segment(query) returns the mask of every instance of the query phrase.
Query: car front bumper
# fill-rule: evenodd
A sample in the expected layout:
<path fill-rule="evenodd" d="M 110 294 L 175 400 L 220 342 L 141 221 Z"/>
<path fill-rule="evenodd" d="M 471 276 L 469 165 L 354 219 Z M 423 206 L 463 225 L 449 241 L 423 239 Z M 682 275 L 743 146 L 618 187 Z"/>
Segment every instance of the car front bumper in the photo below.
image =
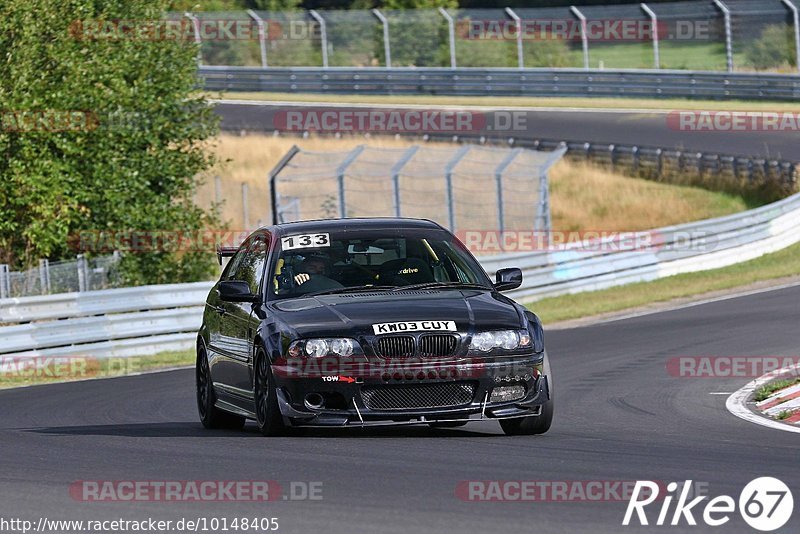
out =
<path fill-rule="evenodd" d="M 330 427 L 334 426 L 367 426 L 417 424 L 436 422 L 466 422 L 487 419 L 501 419 L 539 415 L 551 396 L 550 378 L 542 372 L 544 353 L 497 360 L 481 360 L 441 362 L 420 362 L 403 366 L 401 371 L 377 371 L 373 368 L 362 368 L 312 376 L 297 376 L 283 365 L 273 365 L 278 404 L 285 421 L 294 426 Z M 446 405 L 423 406 L 412 403 L 408 406 L 394 406 L 389 409 L 376 408 L 363 393 L 367 390 L 375 391 L 396 390 L 414 391 L 416 387 L 434 388 L 460 383 L 470 388 L 472 394 L 469 401 Z M 524 396 L 511 400 L 492 400 L 492 392 L 502 386 L 524 386 Z M 326 401 L 322 406 L 310 406 L 306 399 L 315 394 Z"/>

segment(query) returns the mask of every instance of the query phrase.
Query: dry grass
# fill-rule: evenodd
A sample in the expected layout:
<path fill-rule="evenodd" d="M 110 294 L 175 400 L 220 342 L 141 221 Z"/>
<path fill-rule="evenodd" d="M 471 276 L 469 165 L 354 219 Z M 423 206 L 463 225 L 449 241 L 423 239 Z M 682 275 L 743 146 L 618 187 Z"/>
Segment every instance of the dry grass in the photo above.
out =
<path fill-rule="evenodd" d="M 587 230 L 604 230 L 608 231 L 649 229 L 728 214 L 746 209 L 745 202 L 741 198 L 687 186 L 679 186 L 623 176 L 588 163 L 562 161 L 550 172 L 551 206 L 553 228 L 564 231 Z"/>
<path fill-rule="evenodd" d="M 745 209 L 745 202 L 736 197 L 695 188 L 670 185 L 622 176 L 589 164 L 563 161 L 551 170 L 551 204 L 554 228 L 558 230 L 636 230 L 652 228 L 731 213 Z M 257 135 L 239 136 L 223 134 L 215 141 L 213 149 L 222 162 L 209 173 L 195 198 L 199 205 L 208 206 L 215 198 L 214 174 L 221 176 L 222 217 L 236 230 L 250 229 L 270 221 L 268 173 L 293 144 L 310 151 L 347 151 L 360 144 L 389 148 L 403 148 L 412 143 L 408 139 L 376 138 L 366 141 L 362 138 L 292 138 Z M 247 183 L 249 190 L 249 221 L 243 221 L 242 183 Z"/>

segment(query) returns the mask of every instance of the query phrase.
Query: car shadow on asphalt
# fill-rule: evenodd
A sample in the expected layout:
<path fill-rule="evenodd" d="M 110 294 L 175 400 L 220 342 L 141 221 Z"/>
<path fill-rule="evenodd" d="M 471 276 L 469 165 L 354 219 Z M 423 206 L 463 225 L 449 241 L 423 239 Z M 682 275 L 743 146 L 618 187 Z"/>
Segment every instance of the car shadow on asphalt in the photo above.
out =
<path fill-rule="evenodd" d="M 25 432 L 41 434 L 80 436 L 110 436 L 155 438 L 166 437 L 172 438 L 179 437 L 262 437 L 253 423 L 248 423 L 243 430 L 206 429 L 198 422 L 162 422 L 154 423 L 115 424 L 47 427 L 20 429 Z M 357 427 L 351 428 L 324 428 L 290 429 L 288 436 L 268 439 L 303 438 L 347 438 L 351 439 L 366 438 L 441 438 L 445 437 L 460 438 L 496 437 L 499 433 L 493 432 L 470 430 L 466 427 L 450 429 L 444 428 L 432 428 L 425 426 L 392 426 L 366 428 Z"/>

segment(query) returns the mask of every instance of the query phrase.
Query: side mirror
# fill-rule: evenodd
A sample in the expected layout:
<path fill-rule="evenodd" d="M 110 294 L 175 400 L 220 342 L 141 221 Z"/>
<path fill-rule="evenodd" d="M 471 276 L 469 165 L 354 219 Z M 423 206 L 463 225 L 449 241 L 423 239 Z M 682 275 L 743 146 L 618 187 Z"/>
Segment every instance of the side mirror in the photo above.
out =
<path fill-rule="evenodd" d="M 223 281 L 218 284 L 218 292 L 221 300 L 228 302 L 251 302 L 255 303 L 260 300 L 260 296 L 251 293 L 249 284 L 247 282 L 234 280 L 232 281 Z"/>
<path fill-rule="evenodd" d="M 520 287 L 523 277 L 521 269 L 517 268 L 504 268 L 506 269 L 501 269 L 496 272 L 496 281 L 494 285 L 496 290 L 501 291 L 511 290 Z"/>

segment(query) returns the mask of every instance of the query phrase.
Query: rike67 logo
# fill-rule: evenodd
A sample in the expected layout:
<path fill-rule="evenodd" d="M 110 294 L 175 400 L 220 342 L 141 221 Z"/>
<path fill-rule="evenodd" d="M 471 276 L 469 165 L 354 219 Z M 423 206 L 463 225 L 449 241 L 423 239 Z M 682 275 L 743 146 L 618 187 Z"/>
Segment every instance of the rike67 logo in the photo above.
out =
<path fill-rule="evenodd" d="M 666 485 L 666 494 L 659 494 L 659 489 L 665 489 L 653 481 L 637 481 L 621 524 L 628 527 L 635 516 L 640 525 L 649 525 L 649 520 L 644 508 L 658 500 L 662 502 L 654 525 L 697 525 L 700 518 L 705 525 L 714 527 L 726 524 L 736 511 L 737 503 L 734 498 L 726 495 L 717 496 L 702 505 L 707 496 L 690 497 L 691 481 L 687 481 L 681 486 L 674 481 Z M 769 477 L 760 477 L 749 482 L 740 493 L 738 500 L 738 511 L 744 521 L 755 530 L 766 532 L 777 530 L 788 522 L 793 512 L 793 496 L 787 485 L 777 478 Z M 674 500 L 676 505 L 671 509 Z"/>

